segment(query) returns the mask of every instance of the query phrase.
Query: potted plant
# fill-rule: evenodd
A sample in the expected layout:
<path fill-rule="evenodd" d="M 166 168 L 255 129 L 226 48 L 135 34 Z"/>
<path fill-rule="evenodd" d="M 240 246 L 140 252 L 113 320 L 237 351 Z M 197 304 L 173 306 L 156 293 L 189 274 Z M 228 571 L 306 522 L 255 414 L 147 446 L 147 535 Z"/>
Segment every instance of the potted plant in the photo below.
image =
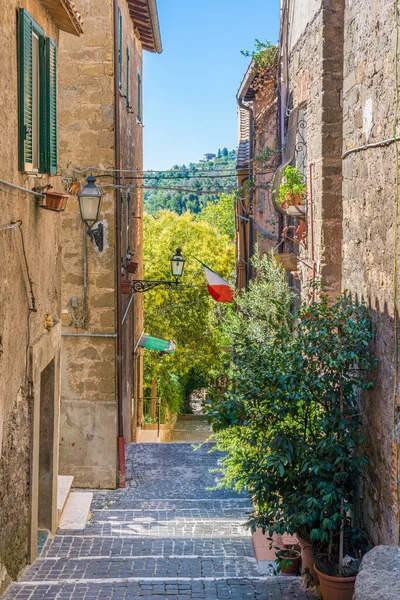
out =
<path fill-rule="evenodd" d="M 65 211 L 66 206 L 69 195 L 62 193 L 51 191 L 45 191 L 45 204 L 40 207 L 53 211 L 60 212 Z"/>
<path fill-rule="evenodd" d="M 137 262 L 129 261 L 127 264 L 126 269 L 128 273 L 134 274 L 136 273 L 138 268 L 138 264 Z"/>
<path fill-rule="evenodd" d="M 121 283 L 121 292 L 124 294 L 129 294 L 131 291 L 131 281 L 129 280 L 122 280 Z"/>
<path fill-rule="evenodd" d="M 366 376 L 374 364 L 368 345 L 372 337 L 369 318 L 365 306 L 356 304 L 345 294 L 330 302 L 327 296 L 320 294 L 316 303 L 302 305 L 297 312 L 291 312 L 292 298 L 275 260 L 262 259 L 257 262 L 257 278 L 247 292 L 238 301 L 240 310 L 235 318 L 232 344 L 235 348 L 235 360 L 227 391 L 212 407 L 216 448 L 226 453 L 221 460 L 221 485 L 250 491 L 255 510 L 248 519 L 248 526 L 254 531 L 258 528 L 271 537 L 275 534 L 299 535 L 305 549 L 316 557 L 317 574 L 326 572 L 326 556 L 336 568 L 327 576 L 340 576 L 354 577 L 343 571 L 343 560 L 352 562 L 352 567 L 356 569 L 356 560 L 365 547 L 365 536 L 349 522 L 354 506 L 354 486 L 366 462 L 359 452 L 364 442 L 356 419 L 349 425 L 349 417 L 358 415 L 359 390 L 371 388 Z M 324 600 L 329 599 L 324 588 Z"/>
<path fill-rule="evenodd" d="M 283 575 L 296 575 L 298 572 L 300 561 L 301 556 L 300 547 L 295 545 L 286 545 L 282 548 L 276 548 L 276 557 L 275 561 L 277 565 L 279 572 Z"/>
<path fill-rule="evenodd" d="M 306 185 L 304 182 L 304 178 L 298 167 L 294 167 L 287 165 L 283 171 L 281 183 L 279 189 L 279 196 L 278 200 L 282 207 L 288 215 L 303 219 L 305 216 L 305 205 Z"/>

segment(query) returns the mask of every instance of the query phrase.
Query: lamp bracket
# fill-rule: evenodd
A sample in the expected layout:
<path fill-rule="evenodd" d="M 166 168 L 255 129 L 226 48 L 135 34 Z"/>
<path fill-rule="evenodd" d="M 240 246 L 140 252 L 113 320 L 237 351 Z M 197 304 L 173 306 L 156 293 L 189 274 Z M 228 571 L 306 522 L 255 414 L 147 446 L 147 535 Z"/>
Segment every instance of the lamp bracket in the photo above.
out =
<path fill-rule="evenodd" d="M 96 229 L 93 229 L 93 226 L 89 228 L 87 232 L 90 238 L 96 245 L 100 252 L 102 252 L 104 247 L 104 229 L 103 224 L 99 222 L 97 225 Z"/>
<path fill-rule="evenodd" d="M 155 288 L 156 287 L 163 286 L 168 288 L 179 287 L 179 281 L 177 278 L 175 281 L 171 281 L 155 280 L 156 281 L 148 280 L 132 280 L 132 291 L 137 293 L 138 292 L 145 292 Z"/>

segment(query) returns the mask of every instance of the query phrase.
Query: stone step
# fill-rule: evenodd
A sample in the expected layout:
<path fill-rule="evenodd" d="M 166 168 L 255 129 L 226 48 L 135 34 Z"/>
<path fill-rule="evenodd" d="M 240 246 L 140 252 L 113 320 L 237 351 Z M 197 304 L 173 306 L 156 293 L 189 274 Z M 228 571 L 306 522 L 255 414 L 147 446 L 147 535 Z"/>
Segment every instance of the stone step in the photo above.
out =
<path fill-rule="evenodd" d="M 140 521 L 128 521 L 124 522 L 107 520 L 87 523 L 83 532 L 83 527 L 74 530 L 74 535 L 86 535 L 120 537 L 133 537 L 137 536 L 142 537 L 146 536 L 155 537 L 169 537 L 180 538 L 184 537 L 195 538 L 204 538 L 215 537 L 226 538 L 239 537 L 243 538 L 251 536 L 249 532 L 243 525 L 244 519 L 213 520 L 191 521 L 186 522 L 177 519 L 166 522 L 161 521 L 159 522 L 150 518 Z M 59 534 L 69 533 L 73 530 L 72 524 L 67 530 L 60 525 Z"/>
<path fill-rule="evenodd" d="M 295 577 L 276 577 L 264 579 L 238 578 L 222 579 L 183 579 L 161 580 L 143 579 L 139 581 L 130 579 L 108 579 L 91 581 L 86 580 L 74 579 L 59 583 L 48 580 L 40 583 L 23 583 L 10 585 L 2 600 L 54 600 L 58 599 L 79 600 L 99 599 L 118 600 L 122 598 L 131 600 L 149 598 L 157 598 L 168 600 L 178 600 L 194 598 L 198 600 L 213 600 L 218 598 L 226 600 L 247 600 L 251 599 L 286 600 L 290 599 L 303 600 L 313 600 L 313 596 L 302 589 L 300 579 Z"/>
<path fill-rule="evenodd" d="M 72 558 L 42 559 L 38 560 L 30 567 L 26 569 L 21 580 L 27 582 L 77 580 L 117 579 L 121 578 L 158 579 L 215 578 L 258 578 L 266 575 L 258 570 L 257 561 L 253 558 L 237 557 L 239 558 L 209 557 L 164 557 L 160 556 L 136 557 L 94 557 L 70 559 Z"/>
<path fill-rule="evenodd" d="M 135 537 L 128 538 L 112 537 L 105 538 L 88 536 L 57 535 L 46 544 L 41 558 L 57 558 L 83 558 L 95 556 L 108 557 L 116 556 L 123 557 L 154 556 L 210 556 L 227 558 L 228 557 L 245 557 L 254 558 L 253 544 L 250 537 L 229 539 L 213 538 L 202 539 L 198 538 L 169 538 Z"/>
<path fill-rule="evenodd" d="M 93 492 L 80 492 L 72 491 L 69 496 L 64 508 L 59 524 L 59 529 L 65 531 L 71 530 L 75 531 L 80 530 L 84 530 L 87 521 L 90 515 L 90 508 L 93 496 Z"/>
<path fill-rule="evenodd" d="M 57 503 L 58 517 L 60 521 L 60 518 L 70 493 L 74 477 L 72 476 L 66 476 L 58 475 Z"/>
<path fill-rule="evenodd" d="M 155 522 L 159 523 L 169 521 L 176 521 L 189 522 L 205 520 L 219 520 L 223 521 L 235 519 L 241 519 L 244 523 L 253 509 L 250 507 L 241 506 L 231 507 L 224 507 L 220 505 L 212 508 L 196 507 L 178 508 L 162 510 L 130 509 L 128 510 L 110 509 L 101 510 L 93 509 L 90 523 L 106 522 L 104 521 L 125 523 L 130 522 Z"/>
<path fill-rule="evenodd" d="M 196 499 L 161 499 L 147 500 L 143 499 L 129 500 L 125 498 L 125 494 L 119 494 L 117 489 L 112 496 L 112 500 L 110 500 L 111 492 L 98 491 L 94 492 L 94 497 L 92 503 L 92 510 L 127 510 L 150 511 L 178 511 L 198 509 L 215 511 L 220 510 L 237 509 L 241 509 L 244 515 L 253 509 L 250 500 L 246 495 L 227 498 L 211 498 L 202 500 Z"/>

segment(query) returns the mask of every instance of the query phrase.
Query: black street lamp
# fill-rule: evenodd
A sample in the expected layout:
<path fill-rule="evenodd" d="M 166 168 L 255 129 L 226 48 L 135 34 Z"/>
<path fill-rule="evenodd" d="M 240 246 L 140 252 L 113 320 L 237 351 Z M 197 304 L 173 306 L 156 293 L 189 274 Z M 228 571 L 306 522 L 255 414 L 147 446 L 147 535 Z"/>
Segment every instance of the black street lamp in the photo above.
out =
<path fill-rule="evenodd" d="M 87 227 L 88 228 L 87 232 L 92 241 L 94 240 L 100 252 L 103 250 L 103 224 L 99 222 L 102 199 L 103 195 L 98 187 L 95 185 L 96 179 L 92 174 L 86 179 L 87 183 L 80 192 L 78 196 L 81 218 Z M 96 229 L 92 227 L 98 222 Z"/>
<path fill-rule="evenodd" d="M 182 249 L 178 248 L 174 256 L 170 259 L 172 275 L 174 277 L 174 281 L 156 280 L 132 280 L 132 292 L 145 292 L 150 290 L 156 287 L 162 286 L 171 288 L 179 285 L 179 281 L 182 276 L 184 268 L 185 260 L 181 254 L 181 250 Z"/>

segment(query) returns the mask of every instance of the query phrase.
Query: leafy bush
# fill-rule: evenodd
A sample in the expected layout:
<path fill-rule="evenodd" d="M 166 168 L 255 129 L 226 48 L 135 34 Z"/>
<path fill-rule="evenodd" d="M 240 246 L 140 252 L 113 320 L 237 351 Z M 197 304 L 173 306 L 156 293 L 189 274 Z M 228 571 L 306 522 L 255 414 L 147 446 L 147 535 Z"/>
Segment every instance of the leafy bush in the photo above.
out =
<path fill-rule="evenodd" d="M 289 310 L 293 299 L 282 270 L 271 257 L 256 262 L 257 278 L 238 300 L 239 310 L 231 325 L 235 353 L 230 385 L 226 394 L 211 406 L 210 414 L 216 431 L 216 448 L 227 453 L 221 464 L 222 475 L 220 485 L 250 492 L 256 509 L 247 523 L 253 529 L 260 527 L 269 534 L 297 533 L 303 538 L 310 540 L 315 550 L 337 563 L 341 527 L 345 529 L 345 551 L 362 545 L 362 533 L 351 526 L 349 516 L 354 506 L 354 484 L 365 462 L 361 452 L 363 442 L 358 419 L 360 390 L 371 387 L 365 376 L 374 364 L 368 348 L 371 337 L 370 325 L 365 306 L 353 304 L 350 297 L 344 294 L 331 304 L 323 294 L 310 306 L 303 305 L 296 314 Z"/>

